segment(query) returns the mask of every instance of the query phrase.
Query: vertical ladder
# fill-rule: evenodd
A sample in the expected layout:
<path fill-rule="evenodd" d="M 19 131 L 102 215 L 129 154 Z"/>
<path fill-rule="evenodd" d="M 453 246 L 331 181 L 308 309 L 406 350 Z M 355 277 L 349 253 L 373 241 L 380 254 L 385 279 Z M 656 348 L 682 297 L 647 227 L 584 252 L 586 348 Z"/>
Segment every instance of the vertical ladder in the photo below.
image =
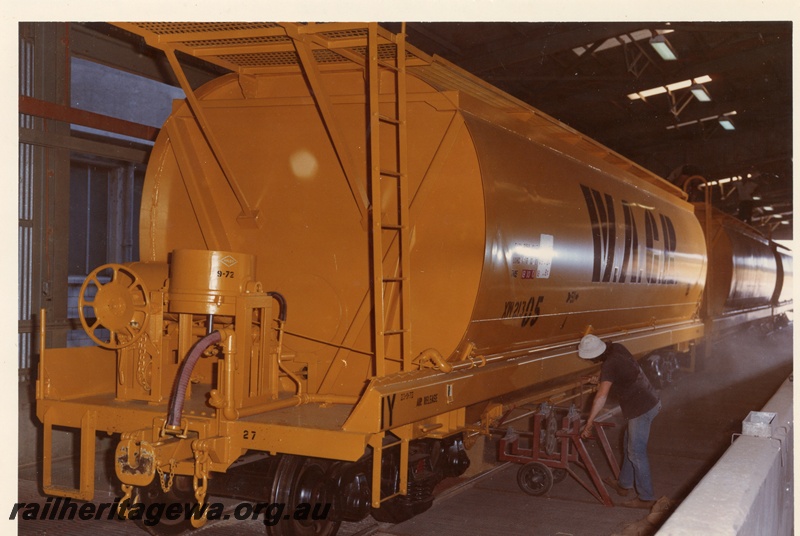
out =
<path fill-rule="evenodd" d="M 375 375 L 380 376 L 386 374 L 386 360 L 401 362 L 403 370 L 409 370 L 411 363 L 410 324 L 410 250 L 409 195 L 407 161 L 405 23 L 402 24 L 401 32 L 390 40 L 378 35 L 377 23 L 370 23 L 368 30 L 368 82 L 367 86 L 369 115 L 370 200 L 372 246 L 371 257 L 373 300 L 373 337 L 375 348 Z M 393 73 L 394 81 L 393 89 L 394 105 L 389 113 L 382 114 L 380 108 L 380 79 L 383 72 Z M 381 143 L 381 129 L 394 134 L 393 146 L 386 142 Z M 387 350 L 399 339 L 400 356 L 387 356 Z M 388 60 L 384 57 L 389 50 L 393 52 Z M 379 47 L 379 38 L 384 41 L 384 47 Z M 391 265 L 395 266 L 393 270 L 386 270 Z M 384 199 L 389 201 L 384 208 Z M 382 147 L 385 151 L 382 159 Z"/>

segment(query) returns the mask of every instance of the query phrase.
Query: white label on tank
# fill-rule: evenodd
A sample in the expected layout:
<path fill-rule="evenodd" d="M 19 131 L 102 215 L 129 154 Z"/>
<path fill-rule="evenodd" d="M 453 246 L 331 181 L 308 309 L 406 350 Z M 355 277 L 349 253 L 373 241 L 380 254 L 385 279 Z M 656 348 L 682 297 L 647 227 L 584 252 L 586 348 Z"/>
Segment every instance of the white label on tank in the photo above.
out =
<path fill-rule="evenodd" d="M 511 274 L 513 278 L 528 279 L 544 279 L 549 278 L 552 261 L 554 255 L 553 240 L 553 236 L 544 234 L 540 236 L 539 244 L 520 242 L 514 243 L 510 250 L 511 263 L 512 267 Z"/>
<path fill-rule="evenodd" d="M 536 273 L 536 278 L 549 278 L 552 261 L 554 254 L 554 240 L 552 235 L 542 234 L 540 237 L 540 241 L 538 249 Z"/>

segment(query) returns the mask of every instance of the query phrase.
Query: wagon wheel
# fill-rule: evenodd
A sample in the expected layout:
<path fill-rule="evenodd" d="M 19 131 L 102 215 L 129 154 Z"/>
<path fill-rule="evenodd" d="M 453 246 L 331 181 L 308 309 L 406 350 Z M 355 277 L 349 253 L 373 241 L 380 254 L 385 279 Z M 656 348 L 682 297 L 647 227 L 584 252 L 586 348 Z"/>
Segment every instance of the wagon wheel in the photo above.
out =
<path fill-rule="evenodd" d="M 284 505 L 282 512 L 267 512 L 271 517 L 265 520 L 268 536 L 335 536 L 341 522 L 338 503 L 338 495 L 335 483 L 328 473 L 329 462 L 318 459 L 284 454 L 278 456 L 271 467 L 268 476 L 272 483 L 268 500 L 270 504 Z M 274 518 L 275 524 L 269 524 Z"/>
<path fill-rule="evenodd" d="M 131 269 L 119 264 L 106 264 L 95 269 L 87 277 L 80 289 L 78 309 L 81 323 L 89 337 L 101 347 L 112 349 L 124 348 L 139 339 L 145 332 L 150 306 L 149 292 L 144 283 Z M 107 336 L 97 331 L 108 330 Z"/>
<path fill-rule="evenodd" d="M 553 475 L 549 467 L 539 462 L 531 462 L 524 465 L 518 470 L 517 477 L 517 481 L 520 488 L 525 492 L 531 495 L 538 496 L 543 495 L 549 492 L 553 485 Z"/>

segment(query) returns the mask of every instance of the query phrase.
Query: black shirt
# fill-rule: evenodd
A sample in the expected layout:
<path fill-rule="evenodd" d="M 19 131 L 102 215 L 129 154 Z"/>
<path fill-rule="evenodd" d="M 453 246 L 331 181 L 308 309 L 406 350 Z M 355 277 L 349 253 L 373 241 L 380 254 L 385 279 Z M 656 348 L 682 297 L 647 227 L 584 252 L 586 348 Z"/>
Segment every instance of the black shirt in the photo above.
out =
<path fill-rule="evenodd" d="M 599 380 L 612 382 L 611 393 L 618 399 L 623 415 L 627 419 L 633 419 L 652 409 L 659 401 L 658 395 L 645 375 L 638 362 L 634 360 L 631 354 L 624 346 L 611 342 L 602 365 Z"/>

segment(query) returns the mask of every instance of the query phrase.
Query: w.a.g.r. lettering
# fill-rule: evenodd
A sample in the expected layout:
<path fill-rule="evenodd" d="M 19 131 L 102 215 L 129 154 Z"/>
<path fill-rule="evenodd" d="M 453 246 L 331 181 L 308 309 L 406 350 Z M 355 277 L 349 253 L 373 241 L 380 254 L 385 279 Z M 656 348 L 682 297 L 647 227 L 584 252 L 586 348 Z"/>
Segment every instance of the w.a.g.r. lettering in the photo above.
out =
<path fill-rule="evenodd" d="M 675 271 L 675 254 L 678 239 L 672 220 L 667 216 L 647 207 L 621 199 L 617 200 L 609 194 L 581 185 L 592 233 L 593 253 L 592 282 L 660 284 L 665 285 L 676 284 Z"/>

